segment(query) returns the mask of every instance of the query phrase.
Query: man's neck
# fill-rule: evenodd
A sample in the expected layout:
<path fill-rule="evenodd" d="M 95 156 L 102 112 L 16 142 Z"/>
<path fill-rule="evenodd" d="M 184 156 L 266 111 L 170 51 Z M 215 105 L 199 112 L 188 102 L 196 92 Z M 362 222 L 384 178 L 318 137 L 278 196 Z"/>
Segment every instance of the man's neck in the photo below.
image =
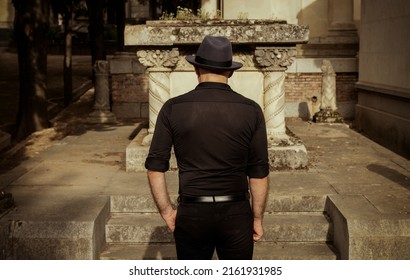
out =
<path fill-rule="evenodd" d="M 209 82 L 226 83 L 226 84 L 228 83 L 228 79 L 226 76 L 213 73 L 203 73 L 197 77 L 199 78 L 198 79 L 199 83 L 205 82 Z"/>

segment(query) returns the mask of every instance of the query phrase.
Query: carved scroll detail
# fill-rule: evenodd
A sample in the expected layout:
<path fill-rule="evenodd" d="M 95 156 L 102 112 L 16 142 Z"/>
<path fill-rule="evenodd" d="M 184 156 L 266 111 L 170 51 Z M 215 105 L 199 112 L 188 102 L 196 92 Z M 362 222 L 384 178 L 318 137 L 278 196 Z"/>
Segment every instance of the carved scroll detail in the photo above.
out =
<path fill-rule="evenodd" d="M 271 71 L 283 71 L 294 62 L 294 58 L 296 54 L 295 48 L 278 48 L 257 48 L 255 51 L 255 59 L 257 63 L 258 63 L 260 67 L 264 67 Z"/>
<path fill-rule="evenodd" d="M 177 48 L 173 48 L 172 50 L 141 50 L 137 52 L 137 54 L 140 63 L 147 67 L 156 68 L 170 68 L 175 67 L 178 61 L 179 57 L 179 52 Z"/>

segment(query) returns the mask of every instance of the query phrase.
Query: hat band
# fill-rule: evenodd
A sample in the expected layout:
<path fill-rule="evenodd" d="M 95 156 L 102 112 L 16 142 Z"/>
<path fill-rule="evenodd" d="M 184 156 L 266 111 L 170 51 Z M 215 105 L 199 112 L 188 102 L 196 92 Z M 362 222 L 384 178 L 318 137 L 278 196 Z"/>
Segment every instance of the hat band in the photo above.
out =
<path fill-rule="evenodd" d="M 201 64 L 218 67 L 231 67 L 232 65 L 232 60 L 221 62 L 210 60 L 203 58 L 199 56 L 196 56 L 195 59 L 196 62 Z"/>

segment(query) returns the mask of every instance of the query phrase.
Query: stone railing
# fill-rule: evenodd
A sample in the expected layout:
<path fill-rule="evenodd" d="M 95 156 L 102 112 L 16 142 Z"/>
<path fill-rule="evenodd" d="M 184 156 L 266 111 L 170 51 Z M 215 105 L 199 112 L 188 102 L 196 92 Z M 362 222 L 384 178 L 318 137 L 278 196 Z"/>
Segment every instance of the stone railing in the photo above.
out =
<path fill-rule="evenodd" d="M 148 135 L 144 139 L 142 144 L 148 146 L 150 143 L 159 111 L 166 100 L 172 97 L 193 89 L 197 83 L 193 67 L 183 58 L 187 55 L 195 54 L 197 48 L 205 35 L 225 36 L 232 42 L 234 54 L 234 60 L 243 63 L 243 67 L 236 72 L 228 82 L 234 90 L 256 101 L 264 111 L 270 147 L 285 146 L 291 141 L 286 133 L 285 118 L 285 93 L 284 86 L 287 68 L 293 63 L 296 53 L 296 45 L 307 43 L 309 35 L 309 30 L 307 26 L 288 24 L 284 21 L 240 20 L 214 20 L 212 21 L 149 21 L 144 25 L 127 26 L 125 30 L 125 41 L 126 45 L 138 47 L 137 56 L 141 64 L 147 67 L 149 82 L 149 126 Z"/>

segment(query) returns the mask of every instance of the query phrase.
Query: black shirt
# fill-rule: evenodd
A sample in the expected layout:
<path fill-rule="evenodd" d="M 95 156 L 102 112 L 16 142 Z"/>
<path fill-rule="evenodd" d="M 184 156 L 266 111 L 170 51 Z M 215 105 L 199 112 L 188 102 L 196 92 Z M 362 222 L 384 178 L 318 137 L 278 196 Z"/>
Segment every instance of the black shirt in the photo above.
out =
<path fill-rule="evenodd" d="M 173 144 L 179 170 L 179 195 L 195 196 L 202 195 L 224 195 L 248 192 L 248 178 L 263 178 L 269 174 L 266 127 L 262 110 L 257 103 L 233 91 L 226 83 L 200 83 L 194 90 L 182 95 L 168 100 L 163 106 L 158 116 L 150 150 L 145 165 L 148 170 L 164 172 L 168 170 L 171 149 Z"/>

